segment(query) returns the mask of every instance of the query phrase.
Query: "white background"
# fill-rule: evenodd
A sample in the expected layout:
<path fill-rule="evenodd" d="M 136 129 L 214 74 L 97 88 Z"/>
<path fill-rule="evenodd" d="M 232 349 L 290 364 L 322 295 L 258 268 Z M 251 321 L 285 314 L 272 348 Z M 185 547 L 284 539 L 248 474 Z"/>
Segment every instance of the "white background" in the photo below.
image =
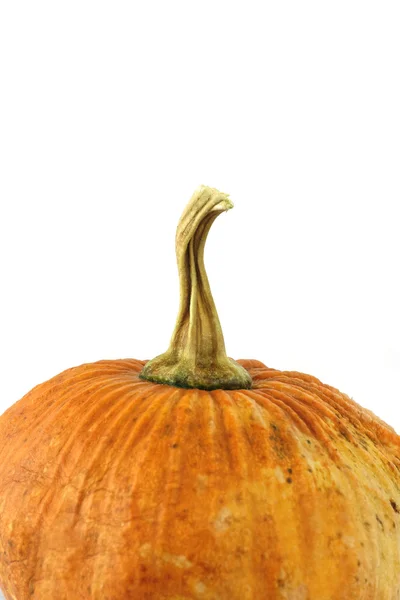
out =
<path fill-rule="evenodd" d="M 399 218 L 400 112 L 400 8 L 398 2 L 289 2 L 190 2 L 70 2 L 2 2 L 0 12 L 0 245 L 1 270 L 0 319 L 0 413 L 38 383 L 71 366 L 104 358 L 149 358 L 167 349 L 178 306 L 178 286 L 174 250 L 175 227 L 183 208 L 196 187 L 203 182 L 229 193 L 236 207 L 214 224 L 206 250 L 206 262 L 230 357 L 257 358 L 271 367 L 310 373 L 345 392 L 400 430 Z"/>

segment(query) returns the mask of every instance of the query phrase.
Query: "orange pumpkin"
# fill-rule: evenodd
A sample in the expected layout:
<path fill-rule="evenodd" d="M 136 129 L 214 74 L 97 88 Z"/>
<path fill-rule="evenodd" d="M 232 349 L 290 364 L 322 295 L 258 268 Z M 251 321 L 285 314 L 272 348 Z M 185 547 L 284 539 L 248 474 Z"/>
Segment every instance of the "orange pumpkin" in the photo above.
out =
<path fill-rule="evenodd" d="M 177 253 L 181 287 L 181 306 L 169 351 L 149 362 L 130 359 L 99 362 L 72 368 L 33 389 L 0 417 L 0 584 L 8 600 L 112 600 L 141 599 L 190 600 L 394 600 L 400 598 L 400 437 L 386 424 L 335 389 L 306 374 L 274 370 L 255 360 L 233 361 L 226 356 L 223 337 L 204 268 L 203 252 L 206 236 L 215 217 L 232 206 L 226 195 L 204 186 L 194 194 L 181 219 L 177 233 Z"/>

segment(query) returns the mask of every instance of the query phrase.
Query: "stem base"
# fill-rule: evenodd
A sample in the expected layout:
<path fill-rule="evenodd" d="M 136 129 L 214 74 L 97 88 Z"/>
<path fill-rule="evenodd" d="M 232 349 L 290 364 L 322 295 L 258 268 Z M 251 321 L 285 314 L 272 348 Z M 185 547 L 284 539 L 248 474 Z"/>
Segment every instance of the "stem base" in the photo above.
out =
<path fill-rule="evenodd" d="M 250 389 L 252 386 L 252 380 L 247 370 L 234 360 L 227 357 L 217 363 L 204 366 L 198 365 L 194 365 L 188 361 L 180 359 L 179 361 L 167 352 L 153 359 L 147 363 L 140 374 L 140 378 L 157 383 L 170 385 L 185 388 L 194 388 L 206 390 L 223 389 L 229 390 L 238 389 Z"/>

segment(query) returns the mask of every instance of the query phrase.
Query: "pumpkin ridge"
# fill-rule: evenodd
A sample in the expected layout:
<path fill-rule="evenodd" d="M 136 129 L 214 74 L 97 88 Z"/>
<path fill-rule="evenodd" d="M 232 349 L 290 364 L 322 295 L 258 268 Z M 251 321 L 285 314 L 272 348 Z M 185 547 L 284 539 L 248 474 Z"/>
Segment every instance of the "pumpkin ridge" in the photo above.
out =
<path fill-rule="evenodd" d="M 291 409 L 306 426 L 309 436 L 315 438 L 321 443 L 325 445 L 330 454 L 332 459 L 335 460 L 337 455 L 336 448 L 332 442 L 330 436 L 330 426 L 329 421 L 330 417 L 323 411 L 315 411 L 315 405 L 311 407 L 304 402 L 304 398 L 299 398 L 291 388 L 283 390 L 272 388 L 262 388 L 269 390 L 270 394 L 274 399 L 282 408 L 285 413 L 289 415 Z"/>
<path fill-rule="evenodd" d="M 269 371 L 268 374 L 263 371 L 262 376 L 258 372 L 257 377 L 251 374 L 255 381 L 257 390 L 263 390 L 269 387 L 269 382 L 275 379 L 291 387 L 299 386 L 318 398 L 336 414 L 339 419 L 346 418 L 357 427 L 361 427 L 366 434 L 375 442 L 381 442 L 382 438 L 400 448 L 400 438 L 394 430 L 373 413 L 364 409 L 355 401 L 335 388 L 324 384 L 315 377 L 291 371 Z M 319 410 L 323 410 L 322 404 L 318 403 L 314 407 Z M 292 383 L 291 375 L 295 375 L 295 382 Z"/>
<path fill-rule="evenodd" d="M 214 437 L 218 437 L 220 451 L 223 452 L 222 459 L 226 466 L 225 471 L 227 475 L 235 480 L 241 480 L 248 476 L 253 466 L 245 459 L 250 450 L 252 443 L 245 423 L 242 423 L 240 417 L 244 414 L 246 409 L 240 403 L 241 397 L 245 397 L 244 392 L 237 390 L 233 391 L 219 390 L 214 390 L 211 394 L 214 405 L 216 417 L 216 425 L 214 429 Z"/>
<path fill-rule="evenodd" d="M 156 393 L 153 385 L 149 386 L 150 394 L 143 399 L 149 401 L 148 406 L 138 407 L 138 413 L 133 426 L 127 428 L 129 432 L 122 444 L 118 446 L 119 458 L 114 464 L 113 475 L 117 476 L 121 471 L 121 465 L 128 464 L 135 466 L 134 475 L 132 480 L 132 491 L 135 490 L 137 476 L 141 470 L 136 467 L 139 465 L 144 465 L 152 449 L 151 441 L 158 439 L 165 426 L 164 424 L 166 419 L 170 418 L 171 406 L 178 401 L 180 394 L 180 390 L 178 390 L 171 396 L 170 390 L 163 393 Z M 133 464 L 132 457 L 133 453 L 137 453 Z M 120 437 L 123 437 L 122 432 Z"/>
<path fill-rule="evenodd" d="M 154 396 L 154 391 L 149 387 L 150 394 L 143 394 L 141 400 L 153 400 L 147 405 L 140 403 L 136 426 L 129 429 L 129 419 L 126 419 L 126 425 L 119 433 L 113 443 L 114 447 L 118 448 L 119 456 L 105 472 L 100 484 L 106 490 L 115 490 L 117 499 L 110 493 L 106 494 L 100 505 L 94 492 L 84 507 L 84 512 L 81 516 L 81 528 L 85 531 L 88 527 L 97 526 L 104 533 L 115 527 L 116 532 L 113 536 L 122 536 L 122 541 L 138 518 L 138 509 L 134 507 L 134 500 L 138 492 L 138 480 L 141 470 L 139 465 L 144 465 L 152 447 L 149 442 L 146 447 L 140 448 L 140 430 L 147 424 L 144 440 L 149 440 L 156 435 L 157 430 L 168 411 L 168 407 L 164 400 L 165 393 L 158 398 Z M 95 540 L 90 556 L 83 555 L 82 559 L 91 565 L 86 566 L 92 570 L 92 579 L 99 582 L 103 581 L 104 557 L 108 555 L 108 550 Z M 134 453 L 136 470 L 131 466 L 125 478 L 121 477 L 121 466 L 130 454 L 130 460 L 127 464 L 133 465 L 132 460 L 132 453 Z M 119 514 L 112 510 L 117 500 L 123 507 L 123 512 Z M 91 592 L 101 596 L 101 588 L 94 587 Z M 120 440 L 123 440 L 123 444 L 119 444 Z M 99 509 L 103 516 L 99 516 Z M 128 435 L 124 434 L 128 429 Z"/>
<path fill-rule="evenodd" d="M 60 496 L 56 505 L 54 499 L 59 488 L 64 491 L 69 487 L 73 488 L 74 486 L 70 479 L 71 475 L 75 470 L 79 462 L 79 457 L 84 454 L 85 445 L 81 444 L 78 457 L 74 457 L 74 462 L 71 464 L 72 457 L 70 451 L 76 444 L 83 431 L 86 433 L 86 428 L 91 418 L 94 418 L 96 414 L 101 414 L 104 418 L 104 406 L 99 406 L 94 402 L 91 410 L 84 413 L 84 419 L 79 420 L 73 431 L 69 433 L 69 437 L 61 452 L 56 455 L 58 465 L 55 470 L 52 476 L 56 482 L 67 482 L 53 487 L 49 487 L 41 499 L 41 511 L 37 513 L 36 521 L 32 521 L 33 528 L 39 532 L 35 541 L 34 550 L 30 549 L 28 558 L 30 563 L 36 564 L 38 555 L 43 548 L 41 540 L 42 538 L 41 532 L 49 529 L 50 525 L 46 523 L 49 514 L 54 516 L 58 514 L 64 501 L 64 497 Z M 85 392 L 92 392 L 87 395 L 87 403 L 95 401 L 95 394 L 100 390 L 105 388 L 101 386 L 102 381 L 96 380 L 97 385 L 93 385 L 89 390 L 85 386 Z M 110 405 L 110 409 L 107 414 L 111 412 L 118 413 L 118 404 L 114 405 Z M 78 509 L 82 499 L 82 487 L 81 492 L 77 502 L 74 506 L 74 510 Z M 109 385 L 112 392 L 116 393 L 115 383 Z M 77 520 L 76 513 L 72 513 L 76 515 L 70 525 L 73 527 Z M 81 410 L 82 405 L 76 404 L 77 411 Z M 68 464 L 69 475 L 64 472 Z M 45 461 L 41 467 L 48 463 Z M 104 399 L 110 399 L 107 395 Z M 44 546 L 45 548 L 47 543 L 45 540 Z"/>
<path fill-rule="evenodd" d="M 169 408 L 167 415 L 168 420 L 167 425 L 171 424 L 166 437 L 168 441 L 162 477 L 163 484 L 163 488 L 162 492 L 163 502 L 158 504 L 155 517 L 152 539 L 153 540 L 152 547 L 156 555 L 161 556 L 165 550 L 165 541 L 171 536 L 170 527 L 170 523 L 173 523 L 176 518 L 176 508 L 180 501 L 180 491 L 182 487 L 182 455 L 180 449 L 181 446 L 185 447 L 185 443 L 189 434 L 189 429 L 186 424 L 192 419 L 192 414 L 186 410 L 190 406 L 191 398 L 183 388 L 176 396 L 176 401 Z M 176 556 L 181 556 L 181 553 L 176 552 Z"/>
<path fill-rule="evenodd" d="M 309 419 L 305 419 L 302 411 L 298 410 L 299 404 L 292 398 L 284 393 L 274 394 L 274 389 L 263 388 L 262 390 L 258 390 L 258 394 L 255 395 L 254 400 L 257 404 L 260 404 L 264 409 L 268 410 L 268 404 L 272 404 L 281 409 L 283 415 L 287 414 L 295 426 L 306 435 L 313 435 L 312 429 L 310 427 Z"/>
<path fill-rule="evenodd" d="M 82 393 L 77 383 L 76 390 L 76 395 L 68 396 L 66 393 L 61 396 L 62 400 L 66 397 L 66 402 L 60 406 L 55 403 L 53 394 L 51 394 L 52 390 L 45 392 L 44 398 L 49 398 L 48 403 L 38 402 L 31 408 L 32 391 L 11 407 L 16 414 L 13 418 L 12 423 L 23 415 L 28 417 L 28 427 L 24 425 L 23 430 L 26 441 L 30 441 L 36 446 L 40 444 L 47 431 L 45 426 L 54 421 L 55 413 L 60 417 L 63 410 L 68 412 L 68 406 L 77 397 Z M 8 440 L 8 450 L 4 450 L 2 463 L 0 463 L 0 476 L 2 473 L 2 464 L 5 469 L 13 452 L 11 441 L 13 437 L 17 437 L 23 433 L 21 428 L 13 432 L 9 432 L 5 431 L 5 436 Z M 91 387 L 94 384 L 88 384 L 87 389 Z"/>
<path fill-rule="evenodd" d="M 85 476 L 82 483 L 80 482 L 81 489 L 88 493 L 92 493 L 92 487 L 100 484 L 106 486 L 107 480 L 111 479 L 111 472 L 118 470 L 119 464 L 125 456 L 123 453 L 124 448 L 124 444 L 119 444 L 119 440 L 124 438 L 126 430 L 130 433 L 126 437 L 127 441 L 132 436 L 138 435 L 137 428 L 131 426 L 128 415 L 133 417 L 139 411 L 144 401 L 153 395 L 145 392 L 149 390 L 142 390 L 142 394 L 134 395 L 130 385 L 124 385 L 131 393 L 122 394 L 122 387 L 117 391 L 121 401 L 114 406 L 110 404 L 110 409 L 107 414 L 108 416 L 113 415 L 113 418 L 107 419 L 107 427 L 104 435 L 97 439 L 95 447 L 90 454 L 90 459 L 88 463 L 85 458 L 86 446 L 82 444 L 82 451 L 78 456 L 74 465 L 75 472 L 80 464 L 85 467 Z M 85 498 L 82 494 L 78 499 L 75 512 L 77 517 L 80 516 L 80 511 L 82 503 Z M 89 431 L 101 432 L 102 428 L 102 424 L 99 420 L 96 424 L 96 429 L 93 424 Z M 109 456 L 115 454 L 115 446 L 120 454 L 120 459 L 117 461 Z M 101 476 L 91 483 L 92 475 L 98 471 L 102 472 Z M 108 455 L 105 464 L 98 465 L 96 461 L 101 462 L 101 458 L 104 454 Z M 141 416 L 147 415 L 147 411 L 142 411 Z M 112 489 L 112 483 L 108 482 L 109 489 Z M 131 403 L 128 400 L 134 398 L 135 402 Z M 157 408 L 154 407 L 153 413 L 157 413 Z M 155 415 L 151 414 L 150 419 Z"/>
<path fill-rule="evenodd" d="M 223 397 L 227 400 L 224 405 L 222 422 L 223 430 L 228 437 L 226 441 L 227 446 L 230 447 L 229 454 L 231 458 L 230 463 L 234 478 L 239 477 L 241 481 L 254 480 L 254 462 L 248 458 L 252 455 L 253 445 L 247 419 L 242 420 L 241 416 L 250 406 L 245 391 L 236 391 L 217 390 L 212 394 L 218 398 Z M 246 589 L 248 593 L 244 596 L 250 598 L 260 590 L 257 584 L 257 575 L 262 569 L 259 551 L 256 551 L 257 546 L 254 529 L 250 526 L 251 516 L 256 510 L 256 503 L 250 487 L 242 483 L 241 490 L 235 497 L 235 503 L 238 508 L 243 505 L 247 508 L 236 515 L 233 509 L 233 518 L 238 520 L 243 529 L 243 534 L 239 544 L 233 549 L 236 554 L 242 556 L 242 566 L 246 574 Z M 239 405 L 238 398 L 246 401 L 247 406 Z"/>

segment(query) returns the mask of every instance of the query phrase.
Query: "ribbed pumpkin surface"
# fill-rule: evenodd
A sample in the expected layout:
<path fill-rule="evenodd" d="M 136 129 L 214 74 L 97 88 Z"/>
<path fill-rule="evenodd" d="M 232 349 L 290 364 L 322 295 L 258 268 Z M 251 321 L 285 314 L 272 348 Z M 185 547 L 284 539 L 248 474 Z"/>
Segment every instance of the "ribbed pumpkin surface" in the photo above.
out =
<path fill-rule="evenodd" d="M 392 600 L 400 598 L 400 438 L 385 424 L 344 395 L 308 375 L 270 369 L 256 361 L 238 361 L 252 374 L 253 390 L 221 391 L 189 390 L 146 382 L 137 377 L 145 362 L 133 360 L 101 361 L 70 369 L 35 388 L 0 417 L 0 583 L 9 590 L 7 600 L 61 600 L 190 599 L 275 600 Z"/>

